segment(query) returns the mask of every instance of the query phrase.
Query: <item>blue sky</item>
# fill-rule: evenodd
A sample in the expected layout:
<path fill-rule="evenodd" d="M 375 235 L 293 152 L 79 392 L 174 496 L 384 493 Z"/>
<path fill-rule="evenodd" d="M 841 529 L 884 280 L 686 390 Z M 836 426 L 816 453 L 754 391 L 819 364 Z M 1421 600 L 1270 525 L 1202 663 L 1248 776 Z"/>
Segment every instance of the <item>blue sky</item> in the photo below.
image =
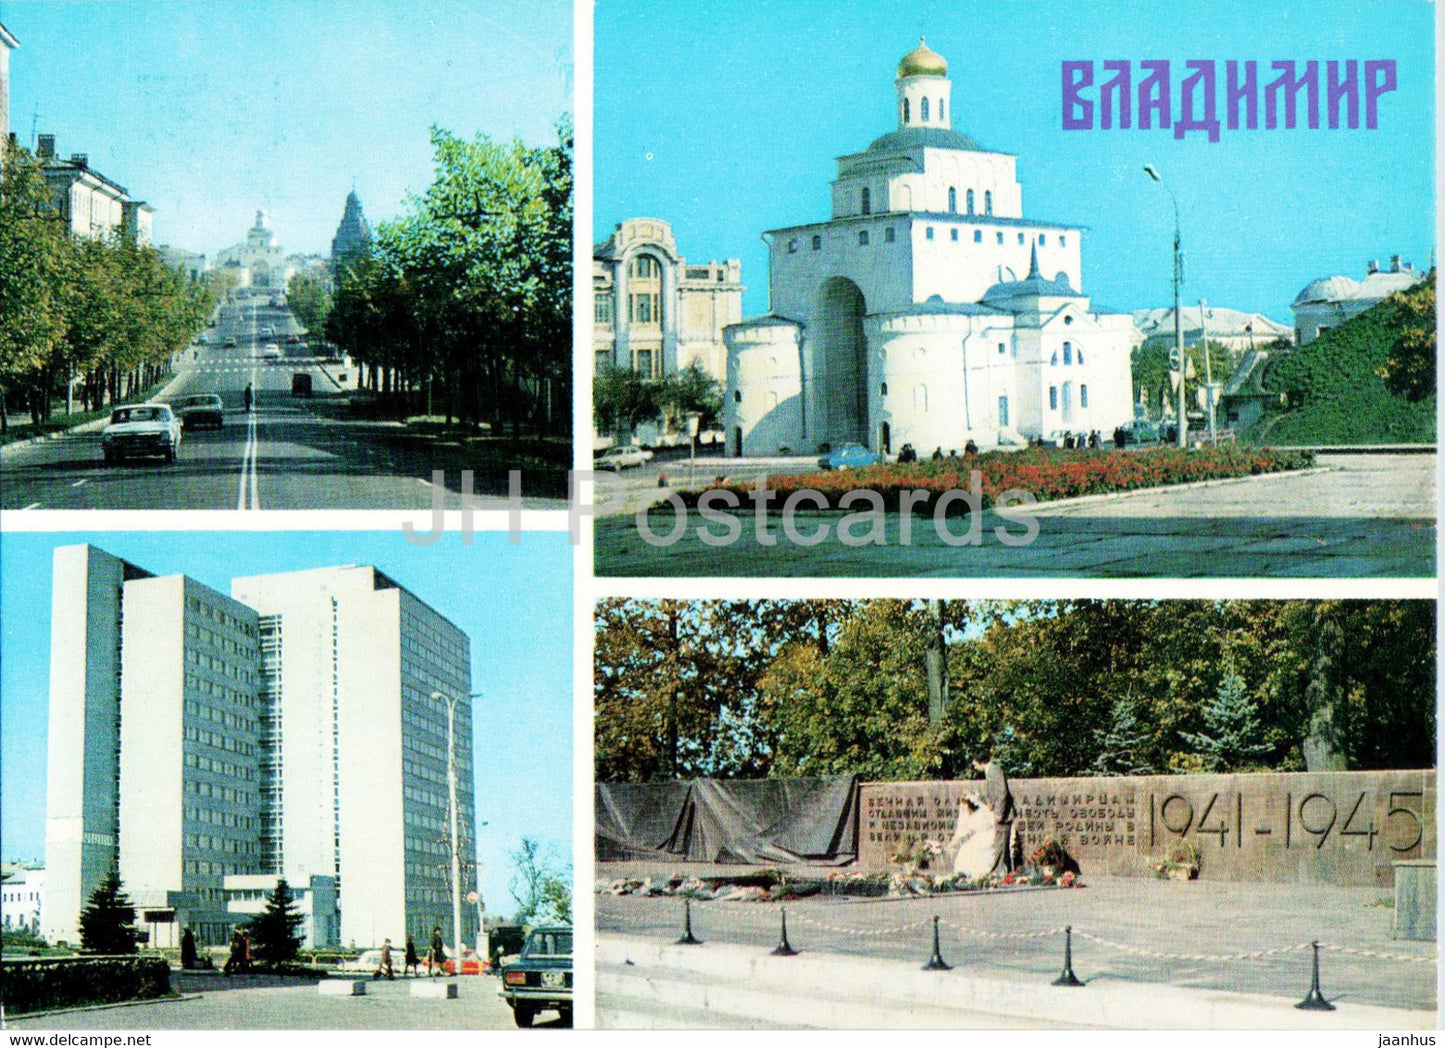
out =
<path fill-rule="evenodd" d="M 353 182 L 371 221 L 397 217 L 406 194 L 423 192 L 434 176 L 428 130 L 433 123 L 470 139 L 476 132 L 538 144 L 554 142 L 553 123 L 572 108 L 572 4 L 570 0 L 252 0 L 242 2 L 54 0 L 0 0 L 0 20 L 21 42 L 11 59 L 11 127 L 28 146 L 37 110 L 36 131 L 55 134 L 61 154 L 86 153 L 95 168 L 155 207 L 155 242 L 211 253 L 242 240 L 259 207 L 269 208 L 279 243 L 293 251 L 327 254 Z"/>
<path fill-rule="evenodd" d="M 767 261 L 758 235 L 769 228 L 827 219 L 836 156 L 859 151 L 896 124 L 893 80 L 898 60 L 924 36 L 949 61 L 954 125 L 990 150 L 1017 155 L 1026 217 L 1085 225 L 1083 290 L 1103 306 L 1125 310 L 1170 304 L 1172 213 L 1168 195 L 1141 172 L 1146 163 L 1160 168 L 1178 197 L 1186 262 L 1185 301 L 1256 311 L 1290 322 L 1289 303 L 1309 279 L 1339 273 L 1361 278 L 1367 261 L 1399 254 L 1424 269 L 1434 244 L 1434 4 L 1420 0 L 1129 3 L 931 2 L 900 4 L 838 0 L 823 7 L 805 0 L 718 0 L 684 5 L 621 0 L 597 0 L 595 19 L 595 240 L 629 216 L 667 218 L 689 260 L 741 257 L 748 315 L 765 311 Z M 1062 131 L 1060 62 L 1114 60 L 1139 61 L 1164 58 L 1172 62 L 1175 105 L 1186 60 L 1214 59 L 1234 59 L 1260 62 L 1261 130 L 1223 131 L 1219 142 L 1157 130 Z M 1379 130 L 1263 130 L 1262 88 L 1275 77 L 1269 62 L 1325 60 L 1395 59 L 1399 90 L 1381 97 Z"/>
<path fill-rule="evenodd" d="M 6 861 L 44 858 L 51 556 L 55 546 L 88 542 L 157 574 L 184 573 L 228 595 L 233 577 L 342 564 L 373 564 L 442 613 L 471 637 L 473 690 L 483 693 L 473 715 L 478 820 L 489 824 L 478 831 L 487 911 L 510 914 L 516 905 L 508 889 L 512 853 L 524 835 L 542 840 L 561 859 L 570 859 L 572 802 L 572 552 L 565 533 L 525 533 L 519 546 L 508 546 L 506 533 L 478 533 L 469 547 L 454 532 L 432 547 L 412 547 L 399 532 L 180 532 L 0 534 L 0 617 L 4 624 L 4 658 L 0 670 L 0 834 Z"/>

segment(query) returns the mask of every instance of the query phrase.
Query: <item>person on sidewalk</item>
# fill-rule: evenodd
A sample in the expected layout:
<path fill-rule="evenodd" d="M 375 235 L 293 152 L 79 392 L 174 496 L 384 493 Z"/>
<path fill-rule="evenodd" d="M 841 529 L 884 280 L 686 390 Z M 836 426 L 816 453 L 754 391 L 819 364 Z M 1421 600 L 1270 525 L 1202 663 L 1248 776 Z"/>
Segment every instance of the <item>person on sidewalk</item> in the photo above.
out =
<path fill-rule="evenodd" d="M 407 932 L 405 947 L 403 972 L 404 976 L 409 972 L 414 976 L 419 975 L 419 960 L 413 935 Z"/>
<path fill-rule="evenodd" d="M 445 954 L 442 934 L 439 926 L 434 926 L 430 939 L 428 958 L 428 975 L 432 976 L 438 973 L 444 973 L 444 966 Z"/>
<path fill-rule="evenodd" d="M 387 937 L 383 943 L 379 966 L 373 974 L 373 980 L 379 980 L 384 973 L 387 980 L 394 980 L 394 971 L 391 953 L 391 940 Z"/>

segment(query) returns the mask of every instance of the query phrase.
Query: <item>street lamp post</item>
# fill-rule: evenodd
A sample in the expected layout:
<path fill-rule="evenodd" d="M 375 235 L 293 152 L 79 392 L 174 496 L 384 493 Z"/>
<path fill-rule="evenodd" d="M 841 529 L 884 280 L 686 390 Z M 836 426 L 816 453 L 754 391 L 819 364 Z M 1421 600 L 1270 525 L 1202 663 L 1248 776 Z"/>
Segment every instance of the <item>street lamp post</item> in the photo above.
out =
<path fill-rule="evenodd" d="M 1207 305 L 1204 299 L 1200 299 L 1199 303 L 1201 322 L 1201 337 L 1205 370 L 1205 383 L 1208 417 L 1208 427 L 1210 447 L 1216 446 L 1217 442 L 1216 428 L 1215 395 L 1212 379 L 1212 371 L 1210 357 L 1210 349 L 1207 338 L 1207 326 L 1206 319 Z"/>
<path fill-rule="evenodd" d="M 1173 267 L 1173 304 L 1175 327 L 1175 347 L 1179 371 L 1177 444 L 1181 448 L 1187 447 L 1187 410 L 1185 385 L 1186 365 L 1182 334 L 1182 318 L 1180 310 L 1180 298 L 1183 279 L 1183 261 L 1177 200 L 1170 187 L 1152 165 L 1144 165 L 1144 171 L 1154 181 L 1164 186 L 1170 197 L 1174 212 Z"/>
<path fill-rule="evenodd" d="M 462 972 L 462 949 L 459 834 L 458 819 L 457 778 L 455 754 L 455 709 L 458 698 L 433 691 L 432 698 L 446 701 L 448 714 L 447 729 L 448 783 L 450 818 L 451 884 L 455 961 L 455 975 L 460 976 Z"/>

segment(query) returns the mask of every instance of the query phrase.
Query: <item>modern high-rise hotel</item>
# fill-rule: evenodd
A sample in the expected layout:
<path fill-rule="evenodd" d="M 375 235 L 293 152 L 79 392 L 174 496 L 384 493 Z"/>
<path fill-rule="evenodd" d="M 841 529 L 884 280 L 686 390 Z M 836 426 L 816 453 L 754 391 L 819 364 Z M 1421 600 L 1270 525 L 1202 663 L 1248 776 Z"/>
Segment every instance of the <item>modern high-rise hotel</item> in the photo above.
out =
<path fill-rule="evenodd" d="M 175 928 L 190 927 L 201 944 L 224 942 L 238 918 L 234 904 L 255 891 L 258 876 L 281 876 L 304 894 L 314 943 L 370 945 L 451 925 L 447 696 L 456 700 L 455 747 L 463 895 L 476 887 L 469 638 L 441 615 L 372 566 L 345 566 L 235 579 L 229 598 L 183 575 L 160 577 L 93 547 L 80 544 L 55 550 L 53 572 L 44 933 L 50 940 L 78 941 L 78 917 L 90 892 L 114 865 L 137 908 Z M 476 914 L 464 911 L 464 935 L 475 935 Z"/>

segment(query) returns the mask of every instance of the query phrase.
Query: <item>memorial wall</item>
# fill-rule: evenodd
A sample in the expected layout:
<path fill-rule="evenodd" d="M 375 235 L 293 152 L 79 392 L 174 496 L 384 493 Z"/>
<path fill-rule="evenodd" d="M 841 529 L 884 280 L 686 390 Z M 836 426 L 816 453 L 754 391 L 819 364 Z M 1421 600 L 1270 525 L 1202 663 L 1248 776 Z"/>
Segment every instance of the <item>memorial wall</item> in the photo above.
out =
<path fill-rule="evenodd" d="M 1228 774 L 1010 780 L 1016 807 L 1016 825 L 1025 857 L 1048 836 L 1060 842 L 1079 864 L 1084 875 L 1153 876 L 1150 864 L 1167 857 L 1174 845 L 1185 840 L 1199 851 L 1199 879 L 1391 886 L 1395 861 L 1436 857 L 1436 787 L 1434 770 L 1360 772 Z M 941 782 L 869 783 L 860 786 L 859 865 L 866 869 L 887 869 L 899 851 L 923 838 L 948 843 L 956 825 L 960 797 L 982 791 L 982 779 Z"/>

